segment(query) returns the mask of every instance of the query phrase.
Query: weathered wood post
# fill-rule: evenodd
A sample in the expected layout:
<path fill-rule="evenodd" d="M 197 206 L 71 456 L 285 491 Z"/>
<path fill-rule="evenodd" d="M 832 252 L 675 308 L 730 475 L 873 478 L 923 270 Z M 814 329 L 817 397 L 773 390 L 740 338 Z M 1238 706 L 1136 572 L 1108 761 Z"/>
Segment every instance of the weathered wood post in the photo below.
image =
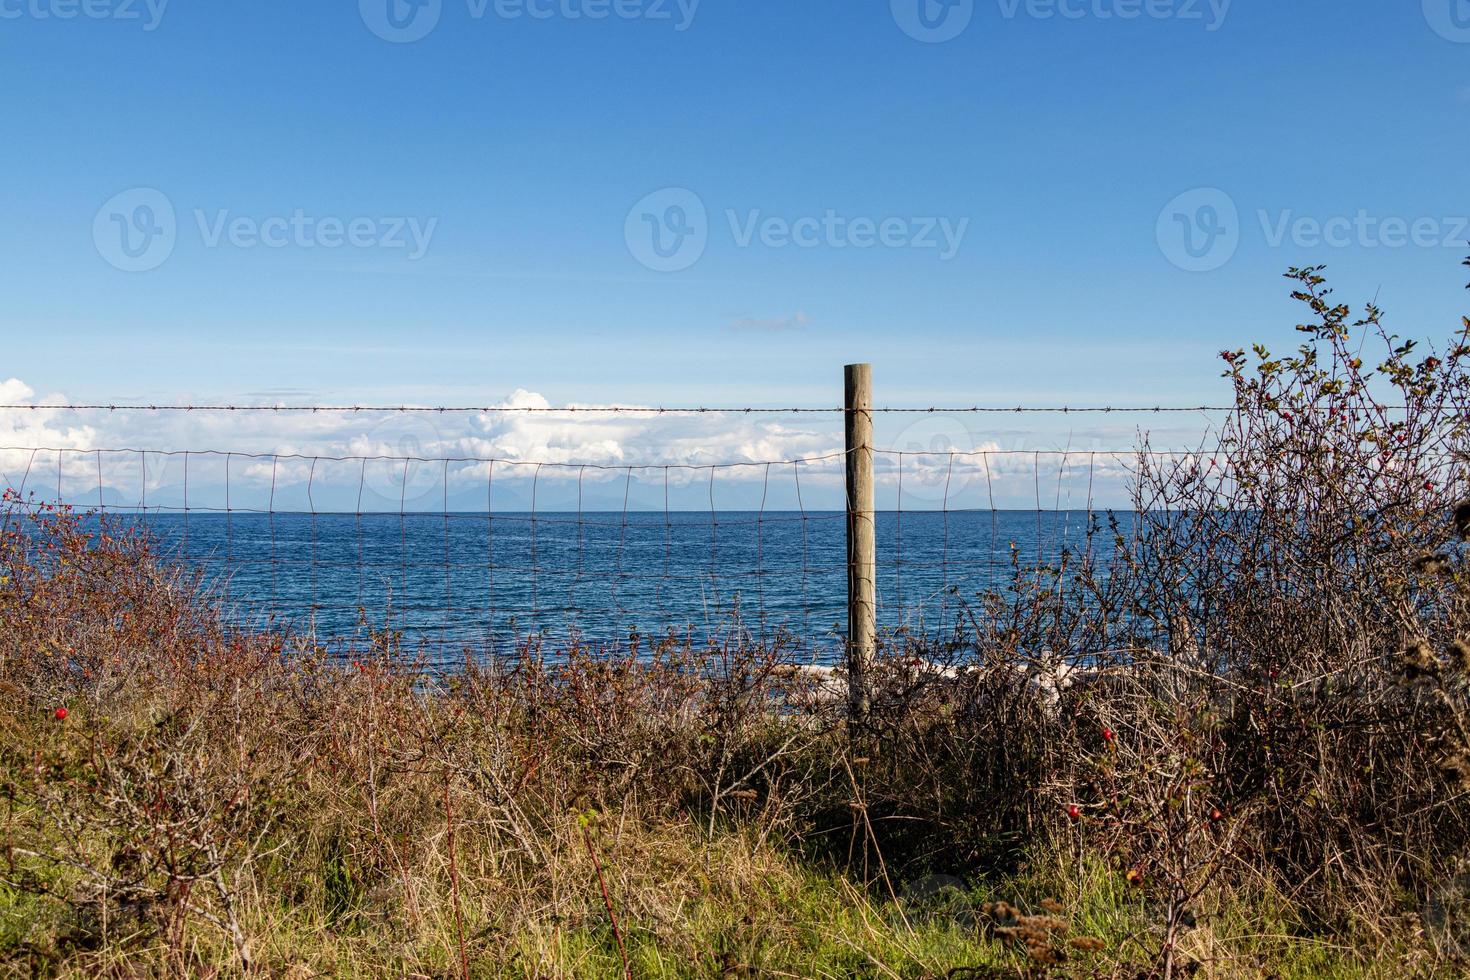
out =
<path fill-rule="evenodd" d="M 854 364 L 845 366 L 845 420 L 846 450 L 848 605 L 847 665 L 850 701 L 850 721 L 860 729 L 866 721 L 871 705 L 871 668 L 876 648 L 876 554 L 874 512 L 873 427 L 871 409 L 871 364 Z"/>

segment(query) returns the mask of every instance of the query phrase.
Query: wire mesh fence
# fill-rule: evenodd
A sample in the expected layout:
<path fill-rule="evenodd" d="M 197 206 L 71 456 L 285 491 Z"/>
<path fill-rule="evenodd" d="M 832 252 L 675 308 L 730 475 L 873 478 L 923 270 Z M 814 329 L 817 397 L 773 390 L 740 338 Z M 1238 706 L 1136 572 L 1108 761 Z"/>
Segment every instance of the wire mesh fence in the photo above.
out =
<path fill-rule="evenodd" d="M 197 569 L 234 619 L 311 631 L 325 644 L 386 628 L 451 660 L 467 649 L 493 656 L 533 637 L 552 645 L 579 640 L 618 645 L 675 633 L 704 643 L 738 630 L 766 643 L 777 637 L 813 659 L 835 658 L 842 649 L 846 619 L 845 447 L 792 458 L 700 463 L 623 463 L 532 460 L 448 453 L 438 437 L 402 442 L 396 452 L 345 454 L 39 446 L 0 447 L 0 474 L 27 504 L 54 503 L 86 511 L 96 520 L 146 530 L 161 554 Z M 876 486 L 877 600 L 879 631 L 941 635 L 954 628 L 979 594 L 1004 591 L 1016 569 L 1092 553 L 1097 514 L 1126 502 L 1120 493 L 1138 459 L 1137 450 L 1009 449 L 963 447 L 953 438 L 933 438 L 932 409 L 897 444 L 872 451 Z"/>

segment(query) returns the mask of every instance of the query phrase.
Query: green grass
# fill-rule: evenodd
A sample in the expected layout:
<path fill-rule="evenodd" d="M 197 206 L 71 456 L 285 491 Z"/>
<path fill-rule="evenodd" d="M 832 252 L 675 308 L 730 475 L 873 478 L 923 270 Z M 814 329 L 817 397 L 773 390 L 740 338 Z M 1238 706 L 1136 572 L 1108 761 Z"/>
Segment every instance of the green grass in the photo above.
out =
<path fill-rule="evenodd" d="M 645 827 L 628 822 L 604 859 L 609 896 L 635 978 L 769 977 L 1136 976 L 1156 942 L 1149 907 L 1116 873 L 1096 861 L 1070 867 L 1054 864 L 1008 877 L 927 887 L 911 882 L 862 890 L 834 869 L 812 865 L 731 830 L 711 838 L 692 824 Z M 308 977 L 455 976 L 459 973 L 458 935 L 449 899 L 424 880 L 416 916 L 369 914 L 352 876 L 350 850 L 335 845 L 320 852 L 321 873 L 297 902 L 264 898 L 244 911 L 256 958 L 271 975 L 303 980 Z M 478 977 L 622 977 L 622 956 L 592 866 L 567 853 L 569 876 L 550 884 L 524 881 L 525 895 L 506 895 L 511 879 L 475 875 L 462 896 L 469 974 Z M 1280 897 L 1215 897 L 1180 947 L 1209 977 L 1348 978 L 1458 975 L 1451 966 L 1433 962 L 1408 931 L 1383 943 L 1346 943 L 1309 935 Z M 0 887 L 0 971 L 11 976 L 94 976 L 105 972 L 198 975 L 232 969 L 232 950 L 218 929 L 190 920 L 176 945 L 157 936 L 132 942 L 116 935 L 106 945 L 75 941 L 85 930 L 60 900 Z M 1055 944 L 1068 953 L 1068 961 L 1041 971 L 1016 944 L 989 935 L 986 904 L 1003 900 L 1029 913 L 1043 913 L 1042 900 L 1053 902 L 1068 925 Z M 1065 941 L 1081 935 L 1102 941 L 1098 953 L 1072 950 Z M 465 836 L 461 861 L 477 864 L 474 835 Z M 61 895 L 72 885 L 62 874 L 54 884 Z M 527 914 L 525 904 L 546 903 L 541 914 Z"/>

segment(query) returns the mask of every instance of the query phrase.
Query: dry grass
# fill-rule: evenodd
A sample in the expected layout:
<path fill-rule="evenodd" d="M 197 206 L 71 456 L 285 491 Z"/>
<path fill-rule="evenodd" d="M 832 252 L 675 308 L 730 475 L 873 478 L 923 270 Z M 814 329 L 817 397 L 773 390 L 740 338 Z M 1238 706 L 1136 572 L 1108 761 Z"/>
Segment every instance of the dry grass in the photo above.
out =
<path fill-rule="evenodd" d="M 387 633 L 347 661 L 328 657 L 307 637 L 233 630 L 190 574 L 154 559 L 147 541 L 9 496 L 0 552 L 0 970 L 14 976 L 493 976 L 1254 977 L 1456 975 L 1470 946 L 1470 826 L 1465 807 L 1470 748 L 1465 537 L 1466 344 L 1420 359 L 1388 336 L 1383 366 L 1365 370 L 1354 328 L 1377 329 L 1377 311 L 1351 326 L 1310 269 L 1294 276 L 1318 320 L 1295 358 L 1227 356 L 1239 407 L 1211 464 L 1140 461 L 1138 522 L 1097 522 L 1089 549 L 1050 568 L 1017 568 L 1010 590 L 976 597 L 966 628 L 949 637 L 892 638 L 884 653 L 870 726 L 851 740 L 833 700 L 811 694 L 778 647 L 664 645 L 619 653 L 581 648 L 433 676 Z M 1411 407 L 1398 417 L 1375 400 L 1386 391 Z"/>
<path fill-rule="evenodd" d="M 80 520 L 60 513 L 11 538 L 0 734 L 5 856 L 0 876 L 0 960 L 12 975 L 530 976 L 1011 976 L 1020 971 L 1129 976 L 1149 975 L 1163 951 L 1208 975 L 1398 975 L 1400 969 L 1452 968 L 1410 919 L 1377 916 L 1370 932 L 1320 928 L 1258 868 L 1191 892 L 1187 907 L 1133 874 L 1138 867 L 1175 869 L 1170 889 L 1248 856 L 1252 813 L 1235 812 L 1161 848 L 1143 816 L 1160 804 L 1186 827 L 1202 816 L 1197 804 L 1168 808 L 1176 777 L 1155 770 L 1151 746 L 1181 734 L 1168 713 L 1115 718 L 1113 740 L 1099 740 L 1089 713 L 1137 703 L 1135 695 L 1053 711 L 1008 669 L 972 673 L 962 685 L 921 685 L 892 663 L 880 703 L 889 727 L 855 760 L 838 717 L 802 710 L 771 656 L 739 648 L 612 659 L 588 651 L 430 680 L 391 646 L 368 651 L 356 663 L 329 662 L 305 643 L 226 630 L 188 580 L 152 562 L 141 540 L 88 538 Z M 1083 761 L 1131 787 L 1068 818 L 1053 799 L 1094 777 L 1058 782 Z M 998 807 L 979 802 L 1001 782 L 1015 795 Z"/>

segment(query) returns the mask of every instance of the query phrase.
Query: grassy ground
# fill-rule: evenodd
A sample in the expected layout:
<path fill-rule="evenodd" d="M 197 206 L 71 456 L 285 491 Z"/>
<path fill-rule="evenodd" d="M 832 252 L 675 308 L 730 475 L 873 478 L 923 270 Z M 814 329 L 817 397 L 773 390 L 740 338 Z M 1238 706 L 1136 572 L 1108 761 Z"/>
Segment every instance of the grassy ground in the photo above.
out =
<path fill-rule="evenodd" d="M 235 628 L 191 573 L 162 561 L 135 535 L 8 490 L 0 503 L 0 973 L 16 976 L 819 977 L 1447 977 L 1464 975 L 1470 928 L 1470 533 L 1470 319 L 1434 354 L 1389 335 L 1372 305 L 1356 323 L 1315 268 L 1291 270 L 1293 296 L 1309 308 L 1296 354 L 1222 352 L 1237 404 L 1205 461 L 1142 451 L 1132 483 L 1136 529 L 1095 519 L 1084 550 L 1053 567 L 1015 567 L 1007 589 L 966 598 L 967 626 L 950 637 L 888 636 L 868 678 L 873 711 L 850 727 L 841 696 L 796 668 L 789 647 L 757 645 L 736 624 L 694 647 L 673 637 L 616 650 L 527 646 L 516 657 L 445 676 L 424 673 L 390 630 L 365 628 L 347 656 L 327 656 L 310 637 Z"/>
<path fill-rule="evenodd" d="M 559 904 L 510 931 L 490 913 L 506 899 L 481 890 L 516 886 L 487 872 L 472 833 L 461 832 L 459 857 L 466 883 L 460 896 L 468 973 L 485 977 L 623 977 L 623 955 L 634 977 L 826 977 L 1097 976 L 1140 975 L 1149 954 L 1150 909 L 1119 876 L 1097 865 L 969 883 L 938 876 L 895 884 L 896 898 L 882 886 L 864 890 L 836 871 L 813 866 L 736 831 L 708 832 L 690 823 L 649 826 L 604 816 L 580 820 L 563 842 L 571 846 L 584 828 L 592 847 L 555 855 L 566 891 Z M 457 976 L 462 972 L 453 900 L 426 878 L 417 883 L 414 915 L 376 916 L 345 865 L 326 863 L 292 896 L 247 892 L 239 911 L 260 975 L 287 977 Z M 127 935 L 135 923 L 82 923 L 69 903 L 0 888 L 0 957 L 9 976 L 231 975 L 237 970 L 234 949 L 222 931 L 202 922 L 186 923 L 177 937 Z M 1281 903 L 1246 903 L 1237 897 L 1203 915 L 1184 947 L 1199 976 L 1337 977 L 1448 976 L 1456 972 L 1407 932 L 1381 945 L 1352 945 L 1309 934 Z M 995 935 L 1013 921 L 1044 935 L 1046 946 L 1066 959 L 1042 965 L 1020 940 Z M 62 871 L 50 883 L 65 894 L 80 878 Z M 1014 920 L 993 904 L 1008 901 L 1018 908 Z"/>
<path fill-rule="evenodd" d="M 4 858 L 0 865 L 0 974 L 11 976 L 527 977 L 1146 977 L 1158 973 L 1162 910 L 1126 871 L 1084 847 L 1034 853 L 1007 873 L 968 871 L 931 855 L 927 866 L 890 867 L 856 808 L 844 822 L 802 820 L 775 806 L 773 791 L 731 793 L 721 811 L 673 791 L 680 783 L 647 754 L 648 780 L 617 777 L 612 759 L 636 754 L 670 719 L 634 732 L 618 718 L 604 755 L 590 733 L 637 676 L 599 674 L 571 703 L 596 703 L 591 716 L 573 717 L 549 701 L 550 729 L 542 730 L 517 708 L 464 688 L 434 695 L 386 668 L 366 664 L 345 670 L 260 659 L 234 648 L 229 662 L 138 660 L 99 669 L 65 714 L 14 696 L 0 704 Z M 1181 976 L 1301 978 L 1457 975 L 1411 917 L 1324 928 L 1270 889 L 1248 888 L 1237 886 L 1204 894 L 1173 958 Z M 663 761 L 699 736 L 664 733 Z"/>
<path fill-rule="evenodd" d="M 1470 685 L 1470 645 L 1410 648 L 1417 688 L 1380 666 L 1377 686 L 1320 688 L 1261 670 L 1236 670 L 1224 702 L 1214 673 L 1181 685 L 1174 660 L 1156 667 L 1142 648 L 1112 681 L 1063 703 L 1019 682 L 1012 632 L 976 638 L 987 665 L 956 683 L 923 680 L 912 656 L 886 655 L 875 667 L 875 710 L 860 729 L 849 729 L 843 704 L 816 697 L 782 653 L 739 641 L 696 649 L 677 643 L 631 651 L 572 649 L 431 676 L 388 634 L 371 634 L 351 658 L 329 656 L 306 637 L 232 629 L 187 573 L 153 560 L 144 541 L 93 535 L 64 512 L 0 535 L 0 973 L 3 977 L 853 977 L 904 978 L 1445 977 L 1466 975 L 1470 882 L 1459 862 L 1467 787 L 1439 768 Z"/>
<path fill-rule="evenodd" d="M 1039 826 L 1029 839 L 990 838 L 988 810 L 1007 801 L 979 782 L 960 795 L 927 786 L 935 780 L 975 780 L 989 763 L 961 757 L 929 725 L 870 759 L 854 757 L 842 727 L 823 717 L 771 713 L 772 698 L 786 697 L 758 661 L 612 660 L 598 657 L 459 676 L 432 687 L 389 650 L 347 665 L 283 646 L 280 636 L 231 634 L 206 615 L 183 629 L 195 599 L 167 577 L 126 598 L 128 615 L 75 595 L 23 621 L 42 631 L 0 665 L 0 976 L 528 977 L 1366 977 L 1459 975 L 1460 967 L 1417 922 L 1412 895 L 1361 920 L 1283 898 L 1280 875 L 1253 867 L 1245 849 L 1214 850 L 1220 828 L 1190 837 L 1177 882 L 1206 873 L 1218 882 L 1193 894 L 1172 948 L 1165 935 L 1169 882 L 1138 874 L 1141 840 L 1104 810 Z M 1013 790 L 1039 814 L 1056 813 L 1037 786 Z M 65 640 L 80 631 L 91 651 Z"/>

